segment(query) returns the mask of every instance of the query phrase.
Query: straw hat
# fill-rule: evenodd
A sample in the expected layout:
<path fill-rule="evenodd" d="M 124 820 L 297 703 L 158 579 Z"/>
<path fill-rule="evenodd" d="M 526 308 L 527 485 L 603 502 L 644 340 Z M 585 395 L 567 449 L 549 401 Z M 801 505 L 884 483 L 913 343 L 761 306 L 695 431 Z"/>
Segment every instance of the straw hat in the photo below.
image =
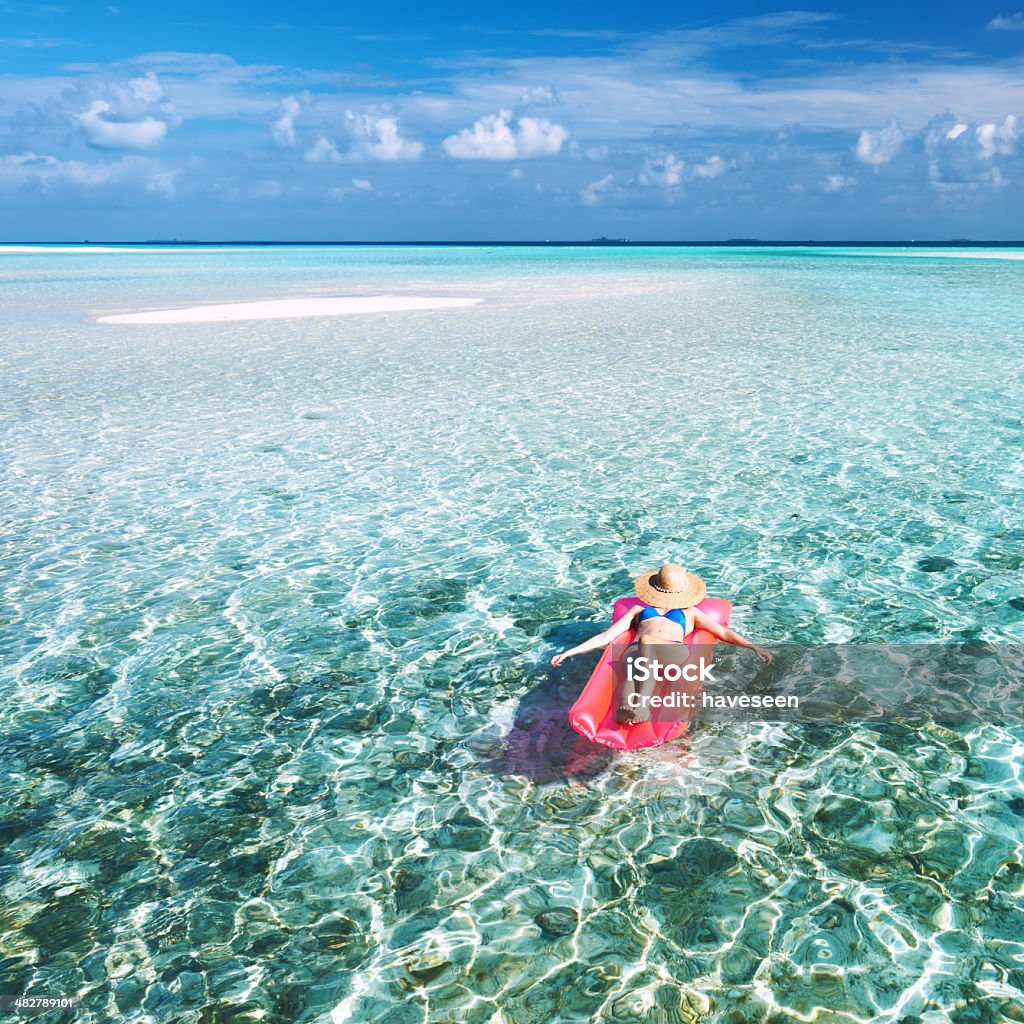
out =
<path fill-rule="evenodd" d="M 707 591 L 706 584 L 700 577 L 688 572 L 675 563 L 666 563 L 656 573 L 645 572 L 635 579 L 635 591 L 638 597 L 649 605 L 661 608 L 689 608 L 703 599 Z"/>

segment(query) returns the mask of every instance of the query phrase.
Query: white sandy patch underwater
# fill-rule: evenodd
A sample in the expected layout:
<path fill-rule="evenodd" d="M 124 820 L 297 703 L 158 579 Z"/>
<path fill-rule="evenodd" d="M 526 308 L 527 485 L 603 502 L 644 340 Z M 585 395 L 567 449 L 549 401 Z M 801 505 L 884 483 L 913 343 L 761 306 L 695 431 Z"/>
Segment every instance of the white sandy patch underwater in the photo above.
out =
<path fill-rule="evenodd" d="M 160 309 L 109 315 L 98 317 L 96 322 L 118 324 L 171 324 L 280 319 L 303 317 L 329 316 L 464 307 L 485 301 L 478 297 L 405 296 L 378 295 L 374 296 L 348 296 L 278 299 L 236 303 L 212 304 L 180 308 Z"/>
<path fill-rule="evenodd" d="M 0 246 L 0 255 L 84 255 L 107 254 L 157 254 L 178 253 L 193 254 L 199 252 L 210 252 L 223 251 L 222 247 L 203 246 L 203 248 L 174 246 L 134 245 L 120 246 L 86 245 L 8 244 Z"/>

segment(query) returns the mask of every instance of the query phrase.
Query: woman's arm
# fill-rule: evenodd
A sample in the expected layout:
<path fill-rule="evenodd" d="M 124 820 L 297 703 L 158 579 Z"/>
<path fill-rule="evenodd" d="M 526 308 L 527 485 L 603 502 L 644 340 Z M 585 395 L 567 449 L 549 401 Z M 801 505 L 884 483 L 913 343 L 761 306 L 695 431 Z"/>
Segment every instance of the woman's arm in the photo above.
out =
<path fill-rule="evenodd" d="M 623 633 L 629 629 L 641 607 L 637 606 L 632 608 L 605 630 L 577 646 L 555 655 L 551 660 L 551 665 L 558 666 L 569 657 L 607 646 Z"/>
<path fill-rule="evenodd" d="M 753 650 L 759 659 L 765 664 L 769 664 L 773 656 L 766 650 L 757 646 L 730 628 L 722 625 L 706 614 L 693 608 L 693 615 L 695 628 L 704 630 L 723 642 Z"/>

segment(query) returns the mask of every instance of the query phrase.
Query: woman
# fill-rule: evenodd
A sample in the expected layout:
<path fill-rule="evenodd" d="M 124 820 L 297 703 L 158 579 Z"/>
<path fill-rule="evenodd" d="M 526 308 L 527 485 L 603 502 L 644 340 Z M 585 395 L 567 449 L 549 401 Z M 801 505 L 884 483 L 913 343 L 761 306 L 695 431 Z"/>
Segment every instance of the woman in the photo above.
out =
<path fill-rule="evenodd" d="M 705 630 L 718 640 L 753 650 L 759 659 L 767 665 L 771 660 L 771 654 L 694 607 L 707 595 L 704 580 L 673 563 L 666 563 L 655 573 L 644 573 L 635 579 L 635 593 L 646 605 L 633 607 L 604 631 L 579 645 L 554 656 L 550 661 L 555 667 L 571 656 L 605 647 L 631 628 L 636 628 L 635 638 L 623 654 L 623 661 L 656 655 L 652 660 L 681 664 L 685 663 L 690 654 L 684 638 L 696 629 Z M 656 683 L 653 673 L 646 673 L 648 680 L 639 689 L 631 680 L 632 673 L 626 670 L 615 719 L 621 724 L 634 724 L 651 718 L 646 699 L 636 708 L 630 706 L 628 698 L 638 691 L 642 698 L 650 697 Z M 677 653 L 664 648 L 668 645 L 680 645 Z"/>

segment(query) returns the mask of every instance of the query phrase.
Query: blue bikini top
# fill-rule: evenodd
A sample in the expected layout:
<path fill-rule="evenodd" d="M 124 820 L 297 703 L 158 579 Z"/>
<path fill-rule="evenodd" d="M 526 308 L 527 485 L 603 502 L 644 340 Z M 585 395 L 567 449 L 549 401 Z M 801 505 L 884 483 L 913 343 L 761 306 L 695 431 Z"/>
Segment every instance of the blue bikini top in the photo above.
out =
<path fill-rule="evenodd" d="M 646 606 L 640 613 L 637 619 L 637 623 L 653 617 L 664 617 L 678 624 L 685 630 L 687 626 L 685 614 L 682 609 L 671 609 L 662 616 L 654 606 Z"/>

